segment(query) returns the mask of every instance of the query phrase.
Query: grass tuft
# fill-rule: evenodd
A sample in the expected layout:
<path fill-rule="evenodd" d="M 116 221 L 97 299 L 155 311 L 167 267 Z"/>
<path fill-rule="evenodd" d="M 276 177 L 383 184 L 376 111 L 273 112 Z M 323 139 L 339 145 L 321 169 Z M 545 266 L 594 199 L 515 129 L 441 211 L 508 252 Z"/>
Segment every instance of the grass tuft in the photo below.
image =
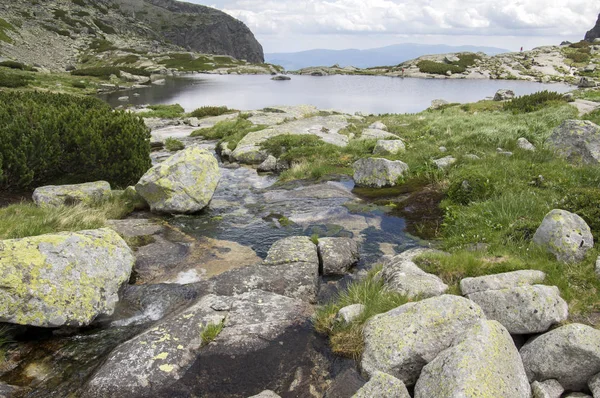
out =
<path fill-rule="evenodd" d="M 179 140 L 172 138 L 167 138 L 165 141 L 165 147 L 168 151 L 172 152 L 179 151 L 185 149 L 185 147 L 184 143 Z"/>
<path fill-rule="evenodd" d="M 222 322 L 216 324 L 213 323 L 206 325 L 201 334 L 202 344 L 204 346 L 215 340 L 219 334 L 220 334 L 224 327 L 224 323 Z"/>

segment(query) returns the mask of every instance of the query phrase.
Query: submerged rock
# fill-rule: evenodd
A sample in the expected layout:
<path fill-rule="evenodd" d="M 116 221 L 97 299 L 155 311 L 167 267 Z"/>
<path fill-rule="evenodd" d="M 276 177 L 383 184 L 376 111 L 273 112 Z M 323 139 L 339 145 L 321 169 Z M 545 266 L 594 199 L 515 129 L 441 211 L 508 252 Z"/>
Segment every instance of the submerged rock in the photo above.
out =
<path fill-rule="evenodd" d="M 45 205 L 52 206 L 71 205 L 81 203 L 91 203 L 109 199 L 111 196 L 111 188 L 110 183 L 103 181 L 71 185 L 51 186 L 45 186 L 35 189 L 33 196 L 33 200 L 38 206 Z"/>
<path fill-rule="evenodd" d="M 566 390 L 581 391 L 587 389 L 587 384 L 600 370 L 600 331 L 588 326 L 580 324 L 570 324 L 541 335 L 527 342 L 520 351 L 527 374 L 530 381 L 542 381 L 555 378 Z"/>
<path fill-rule="evenodd" d="M 98 316 L 102 314 L 111 315 L 119 299 L 118 292 L 122 285 L 129 280 L 134 260 L 132 251 L 118 234 L 110 229 L 95 230 L 55 234 L 19 239 L 0 241 L 0 295 L 0 322 L 4 322 L 43 327 L 76 326 L 87 326 Z"/>
<path fill-rule="evenodd" d="M 376 188 L 380 188 L 388 186 L 394 186 L 398 183 L 398 179 L 403 176 L 406 171 L 408 171 L 408 165 L 401 161 L 392 161 L 381 158 L 363 158 L 354 163 L 354 179 L 357 185 Z"/>
<path fill-rule="evenodd" d="M 357 242 L 349 238 L 319 238 L 318 251 L 322 267 L 323 275 L 343 275 L 347 273 L 351 267 L 357 263 L 359 259 L 359 247 Z"/>
<path fill-rule="evenodd" d="M 375 316 L 366 323 L 364 330 L 364 336 L 365 348 L 361 363 L 363 371 L 372 376 L 377 371 L 385 372 L 398 378 L 408 385 L 412 385 L 416 382 L 423 367 L 430 362 L 442 351 L 450 347 L 455 339 L 463 335 L 481 320 L 485 318 L 482 310 L 473 302 L 461 297 L 445 295 L 417 302 L 405 304 L 386 313 Z"/>
<path fill-rule="evenodd" d="M 448 397 L 483 397 L 530 398 L 530 386 L 518 352 L 509 333 L 502 325 L 494 321 L 482 321 L 476 324 L 463 335 L 458 337 L 451 347 L 443 351 L 432 361 L 424 367 L 415 387 L 415 398 Z"/>
<path fill-rule="evenodd" d="M 556 150 L 559 155 L 573 162 L 581 162 L 585 164 L 598 164 L 600 161 L 600 127 L 592 122 L 585 120 L 566 120 L 558 127 L 553 132 L 549 138 L 549 142 Z"/>
<path fill-rule="evenodd" d="M 152 211 L 174 213 L 193 213 L 201 210 L 208 205 L 211 200 L 220 178 L 220 173 L 217 161 L 211 153 L 197 147 L 191 147 L 177 153 L 151 169 L 142 177 L 135 187 L 137 192 L 148 202 Z"/>
<path fill-rule="evenodd" d="M 287 81 L 291 80 L 291 77 L 283 75 L 279 75 L 271 78 L 271 80 L 276 81 Z"/>
<path fill-rule="evenodd" d="M 589 250 L 593 248 L 594 242 L 590 228 L 581 217 L 576 214 L 561 210 L 555 209 L 546 215 L 542 223 L 536 232 L 532 241 L 554 255 L 558 260 L 566 263 L 582 261 Z"/>
<path fill-rule="evenodd" d="M 371 378 L 352 398 L 411 398 L 406 387 L 403 382 L 388 374 L 381 372 L 376 372 Z"/>

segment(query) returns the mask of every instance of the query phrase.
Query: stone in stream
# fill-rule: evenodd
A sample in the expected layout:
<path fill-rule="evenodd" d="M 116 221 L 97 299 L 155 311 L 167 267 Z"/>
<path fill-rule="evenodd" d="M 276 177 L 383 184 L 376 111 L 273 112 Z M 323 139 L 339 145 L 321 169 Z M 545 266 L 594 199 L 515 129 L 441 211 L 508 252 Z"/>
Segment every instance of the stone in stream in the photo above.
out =
<path fill-rule="evenodd" d="M 398 181 L 408 170 L 408 165 L 401 161 L 392 161 L 381 158 L 363 158 L 354 163 L 354 180 L 357 185 L 366 187 L 379 188 L 397 185 Z"/>
<path fill-rule="evenodd" d="M 435 275 L 427 273 L 419 268 L 415 263 L 407 259 L 408 254 L 400 255 L 389 258 L 384 262 L 380 276 L 383 280 L 386 288 L 392 291 L 397 292 L 409 298 L 427 298 L 442 295 L 448 290 L 448 286 L 438 277 Z"/>
<path fill-rule="evenodd" d="M 296 237 L 290 237 L 279 240 L 272 245 L 264 262 L 265 265 L 278 265 L 290 263 L 305 262 L 315 264 L 319 263 L 317 247 L 308 237 L 298 236 Z"/>
<path fill-rule="evenodd" d="M 39 206 L 45 205 L 50 206 L 54 206 L 71 205 L 81 203 L 91 203 L 109 199 L 111 196 L 111 187 L 109 183 L 104 181 L 93 182 L 73 185 L 49 186 L 38 187 L 34 192 L 32 199 Z"/>
<path fill-rule="evenodd" d="M 364 328 L 365 349 L 362 357 L 361 366 L 365 373 L 372 376 L 377 371 L 385 372 L 401 380 L 407 385 L 414 385 L 423 367 L 436 358 L 439 353 L 451 346 L 455 339 L 463 335 L 482 319 L 486 319 L 483 312 L 475 303 L 465 298 L 448 295 L 445 295 L 403 305 L 386 313 L 375 316 L 368 320 Z"/>
<path fill-rule="evenodd" d="M 483 320 L 474 325 L 462 335 L 458 336 L 449 348 L 443 351 L 432 361 L 423 368 L 415 387 L 415 398 L 448 397 L 483 397 L 526 398 L 530 397 L 530 386 L 519 354 L 508 331 L 499 322 Z"/>
<path fill-rule="evenodd" d="M 545 280 L 546 276 L 545 272 L 534 270 L 519 270 L 521 271 L 516 271 L 504 273 L 464 279 L 460 281 L 460 288 L 463 295 L 467 295 L 490 290 L 499 290 L 541 283 Z"/>
<path fill-rule="evenodd" d="M 343 275 L 347 273 L 351 267 L 359 261 L 359 245 L 355 240 L 348 238 L 320 238 L 318 242 L 318 252 L 321 263 L 323 275 Z"/>
<path fill-rule="evenodd" d="M 557 380 L 550 379 L 541 382 L 535 381 L 531 384 L 532 392 L 532 398 L 560 398 L 564 391 L 564 389 Z"/>
<path fill-rule="evenodd" d="M 147 201 L 153 211 L 171 213 L 192 213 L 200 211 L 209 204 L 220 179 L 220 173 L 217 161 L 209 151 L 195 147 L 190 147 L 177 153 L 151 169 L 142 177 L 135 187 L 137 192 Z"/>
<path fill-rule="evenodd" d="M 560 290 L 555 286 L 534 285 L 536 286 L 522 286 L 499 290 L 491 290 L 469 294 L 468 298 L 480 306 L 488 319 L 498 321 L 512 334 L 531 334 L 544 332 L 554 325 L 565 321 L 568 317 L 568 305 L 560 296 Z"/>
<path fill-rule="evenodd" d="M 0 241 L 0 295 L 0 322 L 4 322 L 42 327 L 83 326 L 89 325 L 97 316 L 104 314 L 111 315 L 119 299 L 118 294 L 120 289 L 129 279 L 134 261 L 133 253 L 122 238 L 114 230 L 106 229 L 44 235 L 20 239 Z"/>
<path fill-rule="evenodd" d="M 600 127 L 591 121 L 583 120 L 566 120 L 558 127 L 553 132 L 548 141 L 555 149 L 559 155 L 574 163 L 597 164 L 600 162 Z"/>
<path fill-rule="evenodd" d="M 388 374 L 381 372 L 375 372 L 375 373 L 366 384 L 353 395 L 352 398 L 411 398 L 406 387 L 403 382 Z"/>
<path fill-rule="evenodd" d="M 600 373 L 600 331 L 589 326 L 578 324 L 570 324 L 553 330 L 532 339 L 521 348 L 520 353 L 530 382 L 556 379 L 566 390 L 575 391 L 581 391 L 586 389 L 588 383 L 596 374 Z"/>
<path fill-rule="evenodd" d="M 576 214 L 561 210 L 554 209 L 547 214 L 534 235 L 533 242 L 542 247 L 552 254 L 560 261 L 565 263 L 582 261 L 589 250 L 593 248 L 594 242 L 590 228 L 582 218 Z"/>
<path fill-rule="evenodd" d="M 378 140 L 373 150 L 373 154 L 378 155 L 394 155 L 405 151 L 406 147 L 403 141 L 399 139 L 393 140 Z"/>

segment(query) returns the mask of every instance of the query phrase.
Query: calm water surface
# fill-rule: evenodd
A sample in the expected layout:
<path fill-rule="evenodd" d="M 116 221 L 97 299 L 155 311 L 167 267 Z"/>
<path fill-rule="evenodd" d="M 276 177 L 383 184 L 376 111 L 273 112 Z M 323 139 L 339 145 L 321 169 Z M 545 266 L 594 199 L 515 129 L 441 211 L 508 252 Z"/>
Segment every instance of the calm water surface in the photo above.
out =
<path fill-rule="evenodd" d="M 546 84 L 517 81 L 395 78 L 379 76 L 329 76 L 323 77 L 301 76 L 292 76 L 292 81 L 272 81 L 269 75 L 213 75 L 195 74 L 168 79 L 165 85 L 103 95 L 101 97 L 114 106 L 126 104 L 164 104 L 179 103 L 188 111 L 207 105 L 225 105 L 231 108 L 243 110 L 253 110 L 275 105 L 289 105 L 310 104 L 322 109 L 333 109 L 350 113 L 358 112 L 378 114 L 385 113 L 412 113 L 419 112 L 429 107 L 433 99 L 444 99 L 451 102 L 473 102 L 492 96 L 500 89 L 511 89 L 518 95 L 530 94 L 537 91 L 546 90 L 565 92 L 572 90 L 570 86 L 563 84 Z M 123 96 L 129 96 L 129 101 L 123 102 L 117 99 Z M 135 98 L 134 93 L 140 94 Z"/>

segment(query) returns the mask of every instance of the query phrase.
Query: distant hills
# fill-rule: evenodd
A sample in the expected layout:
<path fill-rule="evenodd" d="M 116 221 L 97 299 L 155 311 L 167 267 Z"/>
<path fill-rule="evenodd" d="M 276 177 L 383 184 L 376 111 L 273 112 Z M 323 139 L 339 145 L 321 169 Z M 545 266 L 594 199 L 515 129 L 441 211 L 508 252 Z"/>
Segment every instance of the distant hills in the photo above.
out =
<path fill-rule="evenodd" d="M 430 45 L 407 43 L 365 50 L 352 49 L 342 50 L 332 50 L 318 49 L 292 53 L 268 53 L 264 55 L 267 62 L 283 66 L 288 70 L 295 70 L 312 66 L 331 66 L 335 64 L 342 66 L 352 66 L 363 68 L 393 65 L 425 55 L 459 52 L 483 52 L 489 55 L 494 55 L 511 51 L 504 49 L 492 47 L 468 46 Z"/>

